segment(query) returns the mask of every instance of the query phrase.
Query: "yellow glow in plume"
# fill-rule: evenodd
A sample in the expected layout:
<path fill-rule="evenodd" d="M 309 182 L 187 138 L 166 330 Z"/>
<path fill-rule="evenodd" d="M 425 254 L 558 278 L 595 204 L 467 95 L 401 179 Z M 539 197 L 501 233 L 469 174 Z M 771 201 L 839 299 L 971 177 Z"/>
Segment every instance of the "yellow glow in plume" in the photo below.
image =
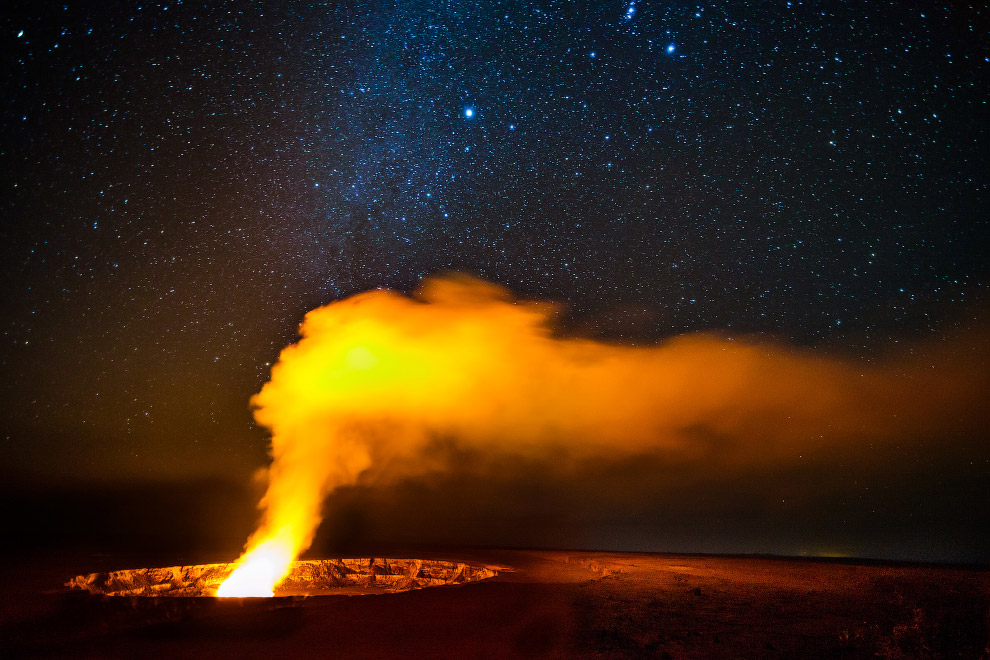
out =
<path fill-rule="evenodd" d="M 614 459 L 650 453 L 671 464 L 704 463 L 710 471 L 765 469 L 810 453 L 855 455 L 855 447 L 985 423 L 986 341 L 955 356 L 921 351 L 889 364 L 861 364 L 759 342 L 735 341 L 708 334 L 685 335 L 654 346 L 634 347 L 552 336 L 553 305 L 516 300 L 504 289 L 467 277 L 428 279 L 415 298 L 379 289 L 310 311 L 300 328 L 301 341 L 285 349 L 262 390 L 252 400 L 256 421 L 270 430 L 272 463 L 267 471 L 267 491 L 261 502 L 262 520 L 238 566 L 217 595 L 270 595 L 295 558 L 310 545 L 321 518 L 322 500 L 337 488 L 360 482 L 385 483 L 445 468 L 443 456 L 429 449 L 440 440 L 497 464 L 498 457 L 510 455 L 566 468 L 568 461 Z"/>
<path fill-rule="evenodd" d="M 237 566 L 230 576 L 221 584 L 216 595 L 220 597 L 272 597 L 275 585 L 285 577 L 295 555 L 290 540 L 274 537 L 262 543 L 246 554 L 237 562 Z"/>
<path fill-rule="evenodd" d="M 363 346 L 359 346 L 350 350 L 346 356 L 346 364 L 347 368 L 359 371 L 374 368 L 378 362 L 374 354 L 371 350 Z"/>

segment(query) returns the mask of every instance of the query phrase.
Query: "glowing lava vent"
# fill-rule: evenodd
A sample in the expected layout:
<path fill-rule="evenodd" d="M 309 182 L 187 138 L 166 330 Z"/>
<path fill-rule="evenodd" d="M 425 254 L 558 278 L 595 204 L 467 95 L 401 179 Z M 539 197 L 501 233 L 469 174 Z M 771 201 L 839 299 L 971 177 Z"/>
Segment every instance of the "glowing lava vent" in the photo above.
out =
<path fill-rule="evenodd" d="M 389 593 L 436 586 L 453 585 L 491 578 L 508 567 L 437 560 L 411 559 L 356 558 L 294 561 L 288 572 L 270 595 L 282 596 L 355 595 Z M 65 586 L 107 596 L 178 597 L 216 596 L 220 585 L 234 572 L 235 564 L 205 564 L 159 568 L 146 568 L 80 575 L 67 582 Z"/>

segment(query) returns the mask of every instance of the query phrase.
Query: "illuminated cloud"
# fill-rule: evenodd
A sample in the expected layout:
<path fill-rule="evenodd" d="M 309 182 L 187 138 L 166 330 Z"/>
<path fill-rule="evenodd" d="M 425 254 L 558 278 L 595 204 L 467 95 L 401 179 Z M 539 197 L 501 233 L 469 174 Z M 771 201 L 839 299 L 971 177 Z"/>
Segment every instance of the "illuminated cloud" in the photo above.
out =
<path fill-rule="evenodd" d="M 985 422 L 981 398 L 987 387 L 985 370 L 975 356 L 986 356 L 986 342 L 951 342 L 870 365 L 761 342 L 735 340 L 711 334 L 689 334 L 656 345 L 633 347 L 555 336 L 551 325 L 556 308 L 549 303 L 517 300 L 505 289 L 469 277 L 429 278 L 414 298 L 379 289 L 310 311 L 300 329 L 302 340 L 284 350 L 270 380 L 253 399 L 257 421 L 272 432 L 272 456 L 262 524 L 248 544 L 249 550 L 276 542 L 287 561 L 309 546 L 320 522 L 323 499 L 337 488 L 359 484 L 393 484 L 407 478 L 445 472 L 453 450 L 481 456 L 491 472 L 518 467 L 518 460 L 547 465 L 560 474 L 589 461 L 620 461 L 647 455 L 654 464 L 705 469 L 720 476 L 765 471 L 807 460 L 855 462 L 861 447 L 910 442 L 927 433 L 949 437 L 977 429 Z"/>

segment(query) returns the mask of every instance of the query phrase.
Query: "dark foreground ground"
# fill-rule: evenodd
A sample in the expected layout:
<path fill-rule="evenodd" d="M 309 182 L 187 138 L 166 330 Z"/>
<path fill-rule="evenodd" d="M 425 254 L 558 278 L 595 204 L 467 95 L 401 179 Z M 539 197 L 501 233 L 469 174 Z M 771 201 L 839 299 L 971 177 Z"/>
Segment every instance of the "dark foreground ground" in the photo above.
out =
<path fill-rule="evenodd" d="M 61 583 L 78 573 L 139 567 L 134 558 L 100 556 L 36 557 L 9 563 L 0 574 L 4 586 L 0 601 L 0 658 L 347 658 L 499 658 L 989 658 L 990 576 L 987 570 L 784 559 L 573 552 L 492 550 L 433 554 L 429 557 L 507 565 L 515 569 L 483 582 L 381 595 L 270 599 L 220 600 L 209 598 L 111 598 L 64 590 Z"/>

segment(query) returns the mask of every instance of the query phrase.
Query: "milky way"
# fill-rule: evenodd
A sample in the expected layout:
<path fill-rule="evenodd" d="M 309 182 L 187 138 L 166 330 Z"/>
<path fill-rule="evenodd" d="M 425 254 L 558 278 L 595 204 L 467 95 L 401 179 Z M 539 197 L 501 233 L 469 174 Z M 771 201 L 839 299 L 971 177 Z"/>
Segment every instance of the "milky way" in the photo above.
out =
<path fill-rule="evenodd" d="M 4 81 L 3 363 L 11 379 L 4 391 L 13 412 L 2 430 L 9 443 L 31 436 L 30 446 L 4 452 L 11 463 L 33 469 L 133 473 L 257 465 L 264 449 L 245 405 L 308 308 L 382 285 L 410 291 L 424 275 L 456 269 L 504 284 L 523 295 L 565 301 L 570 331 L 619 340 L 651 341 L 693 330 L 765 334 L 805 345 L 836 345 L 854 352 L 901 337 L 938 332 L 971 319 L 970 299 L 982 297 L 987 277 L 987 18 L 983 9 L 874 3 L 720 2 L 703 4 L 628 2 L 195 3 L 15 3 L 3 13 Z"/>

